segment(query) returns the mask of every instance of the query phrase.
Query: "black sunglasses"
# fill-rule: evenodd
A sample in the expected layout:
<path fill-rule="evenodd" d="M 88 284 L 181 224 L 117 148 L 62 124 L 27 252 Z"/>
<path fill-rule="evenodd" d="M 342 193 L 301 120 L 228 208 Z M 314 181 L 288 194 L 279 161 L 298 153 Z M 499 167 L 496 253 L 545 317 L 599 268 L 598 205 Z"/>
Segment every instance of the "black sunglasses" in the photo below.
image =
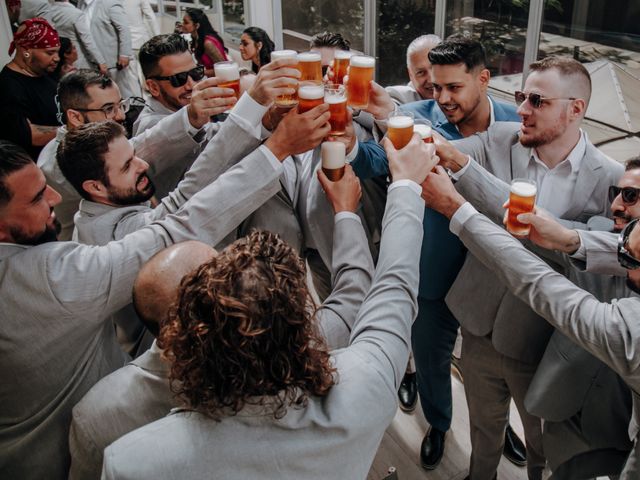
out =
<path fill-rule="evenodd" d="M 199 65 L 188 71 L 178 73 L 173 75 L 167 76 L 153 76 L 148 78 L 158 80 L 164 80 L 169 81 L 174 88 L 181 87 L 187 83 L 189 76 L 193 80 L 197 82 L 204 78 L 205 72 L 205 68 L 203 65 Z"/>
<path fill-rule="evenodd" d="M 634 219 L 626 225 L 620 234 L 618 240 L 618 262 L 623 268 L 633 270 L 640 268 L 640 260 L 631 255 L 628 249 L 628 241 L 631 233 L 637 224 L 639 219 Z"/>
<path fill-rule="evenodd" d="M 536 109 L 540 108 L 546 101 L 559 100 L 576 100 L 575 96 L 566 98 L 558 97 L 553 98 L 549 97 L 543 97 L 542 95 L 535 93 L 526 94 L 520 91 L 516 91 L 514 94 L 514 98 L 517 105 L 521 105 L 524 101 L 528 100 L 531 106 Z"/>
<path fill-rule="evenodd" d="M 620 195 L 623 203 L 626 206 L 631 206 L 635 204 L 638 200 L 640 196 L 640 188 L 626 187 L 610 186 L 608 190 L 608 194 L 609 202 L 612 203 L 617 196 Z"/>

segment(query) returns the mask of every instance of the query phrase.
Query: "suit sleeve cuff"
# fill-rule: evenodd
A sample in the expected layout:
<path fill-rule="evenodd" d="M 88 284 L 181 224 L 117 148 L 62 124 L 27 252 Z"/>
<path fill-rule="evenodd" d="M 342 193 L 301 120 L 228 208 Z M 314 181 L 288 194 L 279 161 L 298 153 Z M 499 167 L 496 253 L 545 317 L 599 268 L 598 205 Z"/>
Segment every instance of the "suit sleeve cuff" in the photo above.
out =
<path fill-rule="evenodd" d="M 356 157 L 358 153 L 359 149 L 359 143 L 356 137 L 354 148 L 351 151 L 347 153 L 346 158 L 345 156 L 346 163 L 351 163 Z"/>
<path fill-rule="evenodd" d="M 454 214 L 451 219 L 450 224 L 450 231 L 458 237 L 463 227 L 467 220 L 478 213 L 476 209 L 469 202 L 465 202 Z"/>
<path fill-rule="evenodd" d="M 236 122 L 248 131 L 252 133 L 256 138 L 261 139 L 263 131 L 261 122 L 263 117 L 269 108 L 257 103 L 246 91 L 229 113 L 232 116 Z"/>
<path fill-rule="evenodd" d="M 575 260 L 586 261 L 586 256 L 587 254 L 585 244 L 583 240 L 581 235 L 580 230 L 576 230 L 580 239 L 580 245 L 577 251 L 570 255 L 568 256 L 571 258 Z"/>
<path fill-rule="evenodd" d="M 470 165 L 473 160 L 470 156 L 467 156 L 468 158 L 466 165 L 456 172 L 452 172 L 451 175 L 452 181 L 453 179 L 456 183 L 468 169 Z"/>
<path fill-rule="evenodd" d="M 413 181 L 408 179 L 398 180 L 393 182 L 388 188 L 388 192 L 390 192 L 397 188 L 403 187 L 407 187 L 414 191 L 420 197 L 422 193 L 422 189 L 420 185 Z"/>
<path fill-rule="evenodd" d="M 269 149 L 270 148 L 266 147 L 264 144 L 259 147 L 259 149 L 267 158 L 272 165 L 275 170 L 283 170 L 283 166 L 282 164 Z"/>
<path fill-rule="evenodd" d="M 360 217 L 356 214 L 352 212 L 346 211 L 342 211 L 337 213 L 336 212 L 334 219 L 334 223 L 338 223 L 341 220 L 346 218 L 350 218 L 357 221 L 358 223 L 362 224 Z"/>

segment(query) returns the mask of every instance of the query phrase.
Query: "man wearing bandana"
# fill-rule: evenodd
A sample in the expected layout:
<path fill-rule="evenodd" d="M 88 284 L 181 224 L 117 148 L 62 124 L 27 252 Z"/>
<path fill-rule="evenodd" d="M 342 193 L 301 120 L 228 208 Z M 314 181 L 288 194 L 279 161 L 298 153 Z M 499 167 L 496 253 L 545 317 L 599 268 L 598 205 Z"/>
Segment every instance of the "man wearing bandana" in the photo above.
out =
<path fill-rule="evenodd" d="M 58 124 L 56 116 L 57 110 L 55 99 L 57 84 L 48 74 L 55 69 L 59 61 L 58 53 L 60 42 L 56 31 L 44 18 L 32 18 L 22 23 L 16 32 L 9 49 L 10 56 L 15 50 L 15 57 L 0 71 L 0 102 L 8 112 L 28 122 L 28 129 L 21 142 L 34 159 L 44 145 L 54 138 Z"/>

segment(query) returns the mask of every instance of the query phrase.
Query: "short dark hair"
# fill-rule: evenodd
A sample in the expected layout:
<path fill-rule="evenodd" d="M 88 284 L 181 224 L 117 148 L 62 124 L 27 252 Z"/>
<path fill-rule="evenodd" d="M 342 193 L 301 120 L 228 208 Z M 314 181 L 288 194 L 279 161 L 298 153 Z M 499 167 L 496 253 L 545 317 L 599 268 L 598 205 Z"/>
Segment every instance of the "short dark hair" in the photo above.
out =
<path fill-rule="evenodd" d="M 585 91 L 579 93 L 586 97 L 584 99 L 588 104 L 592 90 L 592 84 L 590 74 L 583 64 L 573 58 L 556 55 L 551 55 L 530 64 L 529 68 L 531 72 L 541 72 L 554 69 L 558 71 L 563 77 L 573 77 L 571 87 L 573 91 L 579 87 Z"/>
<path fill-rule="evenodd" d="M 485 69 L 487 63 L 485 50 L 480 42 L 470 37 L 459 35 L 453 35 L 431 49 L 428 55 L 429 60 L 432 65 L 450 65 L 465 64 L 467 72 L 478 68 Z"/>
<path fill-rule="evenodd" d="M 11 199 L 14 193 L 6 186 L 5 180 L 8 176 L 30 164 L 35 163 L 23 148 L 7 140 L 0 140 L 0 207 L 4 207 Z"/>
<path fill-rule="evenodd" d="M 109 182 L 103 156 L 109 151 L 109 144 L 118 137 L 126 135 L 125 129 L 119 124 L 112 121 L 85 124 L 68 132 L 59 144 L 57 151 L 57 161 L 63 174 L 80 195 L 84 198 L 89 199 L 89 195 L 82 187 L 83 182 L 87 180 L 98 180 L 109 187 Z"/>
<path fill-rule="evenodd" d="M 139 60 L 143 74 L 147 79 L 154 75 L 159 75 L 158 63 L 160 59 L 166 56 L 189 52 L 189 44 L 180 34 L 170 34 L 156 35 L 143 44 L 139 53 Z"/>
<path fill-rule="evenodd" d="M 310 41 L 310 48 L 320 48 L 322 47 L 337 48 L 341 50 L 350 51 L 350 44 L 349 40 L 345 39 L 340 33 L 336 33 L 325 31 L 324 32 L 318 33 L 313 36 Z"/>
<path fill-rule="evenodd" d="M 113 81 L 107 76 L 101 74 L 95 70 L 87 69 L 78 69 L 63 76 L 58 85 L 57 90 L 57 95 L 63 123 L 67 122 L 66 111 L 70 109 L 86 108 L 91 101 L 91 98 L 87 92 L 88 87 L 94 85 L 98 85 L 101 89 L 105 89 L 114 85 Z"/>
<path fill-rule="evenodd" d="M 625 171 L 640 169 L 640 156 L 633 157 L 635 158 L 630 159 L 625 162 Z"/>

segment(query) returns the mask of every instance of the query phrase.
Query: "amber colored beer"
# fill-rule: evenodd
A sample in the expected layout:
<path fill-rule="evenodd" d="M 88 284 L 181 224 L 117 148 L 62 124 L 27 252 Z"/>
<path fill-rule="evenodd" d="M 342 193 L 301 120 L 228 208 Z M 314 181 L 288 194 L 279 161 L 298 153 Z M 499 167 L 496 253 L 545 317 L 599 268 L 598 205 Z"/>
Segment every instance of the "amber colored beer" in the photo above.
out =
<path fill-rule="evenodd" d="M 349 79 L 347 87 L 347 91 L 348 105 L 354 108 L 361 109 L 366 109 L 369 102 L 370 82 L 373 78 L 375 65 L 375 58 L 367 56 L 354 55 L 350 59 Z"/>
<path fill-rule="evenodd" d="M 349 63 L 350 59 L 353 54 L 349 51 L 341 50 L 336 50 L 334 55 L 333 66 L 334 82 L 337 84 L 343 84 L 344 77 L 348 74 Z"/>
<path fill-rule="evenodd" d="M 325 85 L 324 94 L 324 102 L 329 105 L 330 118 L 329 121 L 331 128 L 329 135 L 339 136 L 345 134 L 347 123 L 347 101 L 344 85 L 332 84 Z"/>
<path fill-rule="evenodd" d="M 432 127 L 427 125 L 421 124 L 414 124 L 413 128 L 414 132 L 419 134 L 424 143 L 433 143 Z"/>
<path fill-rule="evenodd" d="M 225 61 L 223 62 L 218 62 L 214 64 L 214 73 L 220 82 L 217 87 L 224 88 L 230 88 L 234 90 L 237 100 L 240 96 L 240 83 L 239 68 L 237 63 L 230 61 Z"/>
<path fill-rule="evenodd" d="M 530 231 L 530 225 L 521 223 L 516 219 L 519 214 L 533 212 L 537 190 L 536 184 L 529 180 L 525 179 L 514 179 L 511 184 L 509 202 L 507 221 L 506 227 L 509 232 L 515 236 L 524 237 L 528 235 Z"/>
<path fill-rule="evenodd" d="M 298 63 L 298 68 L 301 73 L 300 81 L 312 81 L 318 83 L 322 83 L 322 74 L 321 55 L 316 52 L 304 52 L 297 55 Z"/>
<path fill-rule="evenodd" d="M 399 150 L 408 144 L 412 138 L 414 126 L 413 118 L 410 116 L 406 116 L 398 113 L 397 115 L 389 117 L 387 135 L 392 142 L 395 148 Z"/>
<path fill-rule="evenodd" d="M 293 94 L 281 95 L 277 97 L 274 103 L 279 106 L 288 107 L 295 106 L 298 102 L 297 87 L 297 83 L 292 83 L 287 86 L 296 90 Z M 292 50 L 279 50 L 271 52 L 271 62 L 282 58 L 291 58 L 296 59 L 298 55 L 296 51 Z M 289 68 L 297 68 L 297 65 L 286 66 Z"/>
<path fill-rule="evenodd" d="M 323 103 L 324 103 L 324 86 L 311 82 L 303 82 L 299 84 L 298 97 L 298 110 L 300 114 L 310 110 Z"/>
<path fill-rule="evenodd" d="M 345 144 L 337 141 L 333 142 L 323 142 L 321 145 L 321 151 L 322 169 L 326 176 L 332 181 L 338 181 L 343 177 L 345 169 L 346 159 L 346 148 Z"/>

